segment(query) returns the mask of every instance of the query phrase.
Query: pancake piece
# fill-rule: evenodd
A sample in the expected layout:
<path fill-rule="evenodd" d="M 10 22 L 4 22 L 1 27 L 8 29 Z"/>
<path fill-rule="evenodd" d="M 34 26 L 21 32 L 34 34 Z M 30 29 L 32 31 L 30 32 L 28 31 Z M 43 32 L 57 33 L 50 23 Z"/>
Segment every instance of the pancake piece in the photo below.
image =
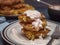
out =
<path fill-rule="evenodd" d="M 11 5 L 19 3 L 23 3 L 25 1 L 23 0 L 0 0 L 0 5 Z"/>
<path fill-rule="evenodd" d="M 33 11 L 34 7 L 28 4 L 26 4 L 25 5 L 24 0 L 0 0 L 0 15 L 5 16 L 11 16 L 9 15 L 15 16 L 21 14 L 27 10 L 32 9 Z"/>
<path fill-rule="evenodd" d="M 21 24 L 23 28 L 22 27 L 22 32 L 28 39 L 33 40 L 37 38 L 43 38 L 47 37 L 47 33 L 48 34 L 50 30 L 46 28 L 47 24 L 47 22 L 44 15 L 38 11 L 36 10 L 29 10 L 25 11 L 22 15 L 21 14 L 18 18 L 20 22 L 19 23 Z"/>

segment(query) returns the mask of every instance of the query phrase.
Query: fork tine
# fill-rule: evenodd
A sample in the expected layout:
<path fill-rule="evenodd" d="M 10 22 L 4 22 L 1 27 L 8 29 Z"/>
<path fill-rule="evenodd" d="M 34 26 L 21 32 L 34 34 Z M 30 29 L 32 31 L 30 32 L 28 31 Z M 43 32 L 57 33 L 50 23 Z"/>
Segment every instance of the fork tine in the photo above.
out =
<path fill-rule="evenodd" d="M 59 25 L 57 25 L 54 32 L 51 36 L 51 37 L 56 39 L 60 37 Z"/>

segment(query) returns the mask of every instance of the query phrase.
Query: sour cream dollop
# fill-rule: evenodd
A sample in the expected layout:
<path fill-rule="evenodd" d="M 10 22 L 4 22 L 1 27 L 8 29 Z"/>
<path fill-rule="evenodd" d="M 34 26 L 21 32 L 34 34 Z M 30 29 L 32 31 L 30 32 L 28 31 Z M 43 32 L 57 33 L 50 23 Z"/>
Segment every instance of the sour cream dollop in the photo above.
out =
<path fill-rule="evenodd" d="M 32 19 L 36 20 L 32 22 L 32 25 L 37 28 L 40 27 L 42 27 L 42 23 L 43 23 L 41 19 L 40 20 L 41 13 L 39 11 L 35 10 L 28 10 L 23 13 L 25 14 Z M 37 29 L 37 31 L 38 31 L 38 30 Z"/>
<path fill-rule="evenodd" d="M 32 19 L 38 18 L 42 15 L 41 14 L 39 11 L 35 10 L 28 10 L 23 13 L 28 15 L 26 16 L 28 16 Z"/>

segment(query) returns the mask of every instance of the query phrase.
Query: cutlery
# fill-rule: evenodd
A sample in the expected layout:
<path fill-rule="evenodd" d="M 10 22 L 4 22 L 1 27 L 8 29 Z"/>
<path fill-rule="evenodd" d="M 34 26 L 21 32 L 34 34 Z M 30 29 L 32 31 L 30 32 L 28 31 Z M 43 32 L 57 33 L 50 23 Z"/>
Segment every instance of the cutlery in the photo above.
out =
<path fill-rule="evenodd" d="M 39 2 L 44 4 L 48 6 L 49 7 L 50 6 L 54 6 L 44 1 L 40 0 L 31 0 L 34 1 Z"/>
<path fill-rule="evenodd" d="M 52 6 L 52 5 L 46 2 L 41 0 L 37 0 L 37 2 L 40 2 L 48 6 Z"/>
<path fill-rule="evenodd" d="M 51 39 L 47 45 L 51 45 L 54 40 L 55 39 L 59 39 L 60 37 L 60 32 L 59 25 L 57 25 L 54 32 L 51 36 Z"/>

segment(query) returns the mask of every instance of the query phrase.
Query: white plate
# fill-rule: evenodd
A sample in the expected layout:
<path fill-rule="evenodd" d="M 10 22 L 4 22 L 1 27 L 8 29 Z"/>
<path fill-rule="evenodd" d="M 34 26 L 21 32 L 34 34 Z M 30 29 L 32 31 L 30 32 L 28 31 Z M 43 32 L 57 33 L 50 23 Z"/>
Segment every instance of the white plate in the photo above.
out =
<path fill-rule="evenodd" d="M 48 26 L 47 27 L 51 30 L 48 34 L 49 36 L 47 38 L 43 39 L 35 39 L 34 41 L 30 40 L 29 40 L 25 37 L 23 36 L 21 30 L 21 26 L 18 21 L 16 22 L 15 22 L 7 27 L 4 32 L 5 37 L 10 41 L 18 45 L 21 45 L 19 44 L 24 45 L 47 45 L 50 40 L 51 40 L 51 36 L 54 31 L 57 24 L 53 23 L 48 21 L 47 24 Z"/>

